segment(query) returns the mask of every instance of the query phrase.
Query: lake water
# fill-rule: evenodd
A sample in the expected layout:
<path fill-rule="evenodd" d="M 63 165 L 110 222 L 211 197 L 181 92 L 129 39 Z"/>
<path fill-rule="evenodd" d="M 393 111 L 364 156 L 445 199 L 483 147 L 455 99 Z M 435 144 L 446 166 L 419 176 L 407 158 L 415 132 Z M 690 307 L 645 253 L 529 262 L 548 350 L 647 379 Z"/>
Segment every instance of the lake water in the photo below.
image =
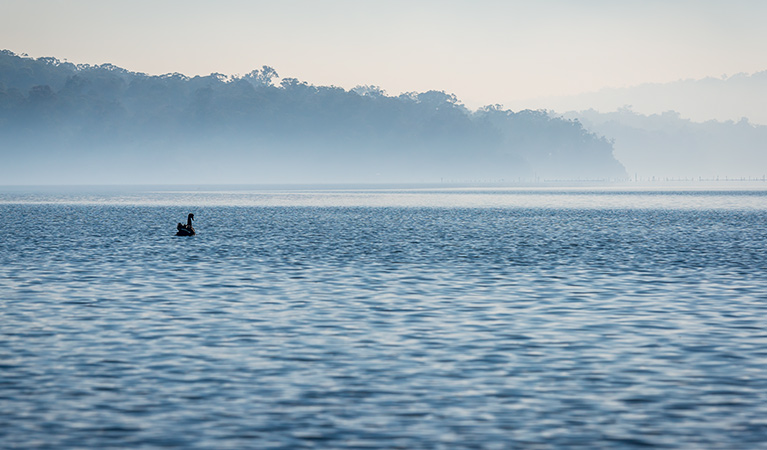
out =
<path fill-rule="evenodd" d="M 650 188 L 298 189 L 214 188 L 0 189 L 0 448 L 358 449 L 363 448 L 430 449 L 767 448 L 767 188 L 758 185 L 734 188 Z M 197 237 L 174 237 L 175 225 L 194 212 Z"/>

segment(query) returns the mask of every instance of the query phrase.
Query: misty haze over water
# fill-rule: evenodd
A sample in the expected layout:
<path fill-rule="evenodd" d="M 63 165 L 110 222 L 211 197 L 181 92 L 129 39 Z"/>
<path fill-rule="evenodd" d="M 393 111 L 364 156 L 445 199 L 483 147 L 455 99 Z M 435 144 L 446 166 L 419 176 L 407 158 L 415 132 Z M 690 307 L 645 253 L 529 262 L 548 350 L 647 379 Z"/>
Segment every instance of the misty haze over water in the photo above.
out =
<path fill-rule="evenodd" d="M 6 163 L 0 170 L 2 184 L 118 184 L 195 183 L 199 184 L 457 182 L 511 183 L 547 181 L 764 178 L 767 164 L 767 126 L 754 124 L 747 120 L 694 122 L 675 111 L 647 115 L 625 105 L 610 113 L 593 109 L 566 112 L 521 110 L 515 113 L 497 104 L 470 111 L 453 95 L 437 91 L 390 96 L 377 86 L 361 86 L 349 91 L 331 86 L 314 86 L 294 78 L 280 78 L 275 70 L 266 66 L 242 76 L 212 75 L 189 77 L 176 73 L 152 77 L 110 65 L 77 65 L 52 58 L 26 58 L 7 51 L 0 52 L 0 150 Z M 625 91 L 624 100 L 650 98 L 654 89 L 685 112 L 695 104 L 689 98 L 712 102 L 732 91 L 740 99 L 767 89 L 762 72 L 749 76 L 738 75 L 724 80 L 672 83 Z"/>

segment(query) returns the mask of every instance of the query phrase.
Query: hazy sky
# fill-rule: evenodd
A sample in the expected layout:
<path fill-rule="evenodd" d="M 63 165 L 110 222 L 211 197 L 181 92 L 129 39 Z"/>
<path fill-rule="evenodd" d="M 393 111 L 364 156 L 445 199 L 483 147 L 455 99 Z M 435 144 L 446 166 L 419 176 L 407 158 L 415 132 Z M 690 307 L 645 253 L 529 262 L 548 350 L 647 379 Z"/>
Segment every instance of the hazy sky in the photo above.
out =
<path fill-rule="evenodd" d="M 543 96 L 573 94 L 602 88 L 767 70 L 767 1 L 759 0 L 569 0 L 504 1 L 488 0 L 367 1 L 363 0 L 221 0 L 211 1 L 189 0 L 0 0 L 0 47 L 35 57 L 53 56 L 77 63 L 98 64 L 108 62 L 131 70 L 153 74 L 176 72 L 192 75 L 212 73 L 244 74 L 265 64 L 274 67 L 280 75 L 296 77 L 316 85 L 333 85 L 349 88 L 359 84 L 379 85 L 392 95 L 407 91 L 443 90 L 455 94 L 470 107 Z"/>

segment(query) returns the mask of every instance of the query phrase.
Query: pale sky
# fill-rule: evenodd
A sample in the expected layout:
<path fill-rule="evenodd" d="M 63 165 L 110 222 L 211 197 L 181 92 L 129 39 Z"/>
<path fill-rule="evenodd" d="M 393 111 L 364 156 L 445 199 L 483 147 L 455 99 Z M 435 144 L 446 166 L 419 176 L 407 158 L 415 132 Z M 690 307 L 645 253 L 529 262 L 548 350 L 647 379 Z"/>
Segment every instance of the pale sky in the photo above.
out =
<path fill-rule="evenodd" d="M 177 72 L 192 76 L 213 73 L 244 74 L 265 64 L 274 67 L 282 77 L 295 77 L 316 85 L 334 85 L 349 89 L 360 84 L 378 85 L 392 95 L 410 91 L 442 90 L 455 94 L 469 107 L 593 91 L 606 87 L 625 87 L 637 84 L 767 70 L 767 1 L 759 0 L 585 0 L 581 1 L 549 0 L 502 1 L 486 0 L 367 1 L 363 0 L 220 0 L 212 1 L 190 0 L 0 0 L 0 48 L 34 57 L 53 56 L 76 63 L 100 64 L 108 62 L 127 69 L 154 74 Z"/>

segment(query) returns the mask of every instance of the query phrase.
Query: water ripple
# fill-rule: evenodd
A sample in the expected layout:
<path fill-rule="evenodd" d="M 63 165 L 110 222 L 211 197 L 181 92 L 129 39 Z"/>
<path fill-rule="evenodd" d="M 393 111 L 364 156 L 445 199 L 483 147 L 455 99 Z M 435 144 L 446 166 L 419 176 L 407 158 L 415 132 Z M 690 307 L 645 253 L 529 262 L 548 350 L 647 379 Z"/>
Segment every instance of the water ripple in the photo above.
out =
<path fill-rule="evenodd" d="M 173 218 L 185 216 L 185 206 L 9 203 L 0 205 L 0 405 L 0 446 L 11 448 L 409 448 L 767 448 L 767 335 L 762 324 L 767 308 L 767 210 L 704 209 L 522 208 L 202 206 L 195 211 L 199 236 L 181 239 L 172 236 Z"/>

